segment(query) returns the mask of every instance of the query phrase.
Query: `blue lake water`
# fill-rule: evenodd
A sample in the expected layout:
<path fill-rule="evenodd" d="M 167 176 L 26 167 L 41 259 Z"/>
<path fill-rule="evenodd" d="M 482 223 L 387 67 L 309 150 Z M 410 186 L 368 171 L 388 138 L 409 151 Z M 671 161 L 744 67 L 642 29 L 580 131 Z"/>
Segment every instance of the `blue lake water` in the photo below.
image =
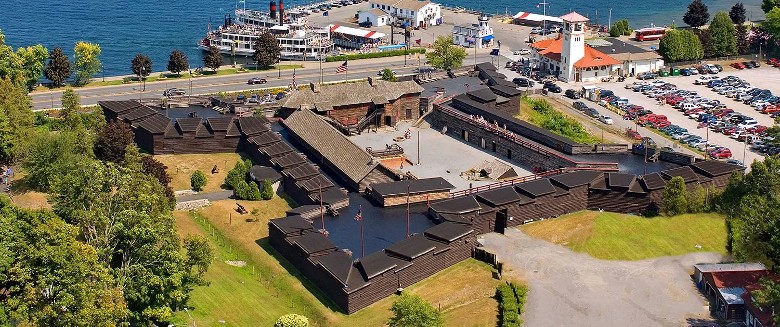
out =
<path fill-rule="evenodd" d="M 154 71 L 164 71 L 171 49 L 180 49 L 189 56 L 191 66 L 196 67 L 202 65 L 201 56 L 196 44 L 204 35 L 210 22 L 212 26 L 220 25 L 225 14 L 231 13 L 237 2 L 228 0 L 110 0 L 106 1 L 90 0 L 1 0 L 0 5 L 0 28 L 6 36 L 6 43 L 16 47 L 40 43 L 48 48 L 61 47 L 71 56 L 74 43 L 83 40 L 100 44 L 102 48 L 102 58 L 105 76 L 130 74 L 130 61 L 136 53 L 144 53 L 151 57 Z M 612 19 L 628 18 L 634 26 L 672 24 L 673 18 L 679 25 L 689 0 L 670 0 L 620 1 L 616 3 L 608 0 L 578 0 L 566 1 L 548 0 L 548 15 L 561 15 L 571 10 L 575 10 L 602 24 L 607 22 L 608 10 L 612 8 Z M 488 1 L 435 0 L 445 5 L 466 7 L 492 13 L 499 13 L 524 11 L 541 12 L 536 6 L 539 1 L 498 0 Z M 729 0 L 703 0 L 709 7 L 712 16 L 717 10 L 727 10 L 737 1 Z M 760 9 L 760 0 L 749 0 L 744 2 L 748 11 L 748 18 L 763 19 L 763 13 Z M 247 8 L 267 8 L 268 1 L 246 0 Z M 310 2 L 289 0 L 284 2 L 287 8 Z"/>

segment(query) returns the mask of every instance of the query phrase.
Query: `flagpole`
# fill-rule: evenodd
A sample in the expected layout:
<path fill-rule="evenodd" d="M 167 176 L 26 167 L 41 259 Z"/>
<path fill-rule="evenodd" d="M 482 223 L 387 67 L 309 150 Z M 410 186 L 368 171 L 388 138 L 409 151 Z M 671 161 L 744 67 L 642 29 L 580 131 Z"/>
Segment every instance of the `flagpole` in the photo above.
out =
<path fill-rule="evenodd" d="M 361 258 L 365 256 L 364 236 L 364 230 L 362 212 L 362 205 L 360 205 L 359 208 L 359 212 L 361 216 L 360 223 L 361 243 Z"/>
<path fill-rule="evenodd" d="M 409 238 L 410 236 L 410 200 L 409 202 L 410 185 L 407 185 L 407 195 L 406 199 L 407 209 L 407 230 L 406 232 L 407 236 L 405 237 Z"/>
<path fill-rule="evenodd" d="M 324 215 L 324 211 L 322 195 L 322 188 L 321 181 L 318 182 L 319 190 L 320 210 L 322 227 L 323 233 L 325 230 Z"/>
<path fill-rule="evenodd" d="M 348 60 L 349 59 L 345 60 L 345 79 L 344 81 L 346 82 L 348 78 Z"/>

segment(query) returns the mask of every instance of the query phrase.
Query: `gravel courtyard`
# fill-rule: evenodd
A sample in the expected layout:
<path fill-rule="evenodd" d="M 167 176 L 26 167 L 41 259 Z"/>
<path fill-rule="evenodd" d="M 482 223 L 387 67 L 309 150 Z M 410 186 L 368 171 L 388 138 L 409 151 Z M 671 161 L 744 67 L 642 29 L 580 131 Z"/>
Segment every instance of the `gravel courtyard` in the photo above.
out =
<path fill-rule="evenodd" d="M 709 312 L 706 300 L 696 289 L 690 277 L 693 264 L 707 262 L 720 262 L 721 254 L 703 252 L 674 257 L 667 257 L 637 261 L 609 261 L 596 259 L 585 254 L 573 252 L 565 247 L 529 237 L 517 229 L 507 229 L 506 235 L 491 233 L 484 236 L 485 246 L 495 252 L 509 267 L 505 274 L 526 280 L 531 288 L 524 317 L 524 326 L 684 326 L 689 322 L 709 319 Z"/>

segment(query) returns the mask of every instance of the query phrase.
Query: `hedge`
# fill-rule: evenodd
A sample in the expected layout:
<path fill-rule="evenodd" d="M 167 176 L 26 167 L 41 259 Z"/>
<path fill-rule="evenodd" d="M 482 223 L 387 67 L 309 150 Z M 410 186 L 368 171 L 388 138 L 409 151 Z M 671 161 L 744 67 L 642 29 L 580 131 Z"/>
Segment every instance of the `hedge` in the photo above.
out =
<path fill-rule="evenodd" d="M 499 326 L 506 327 L 519 327 L 522 323 L 520 316 L 522 313 L 528 290 L 526 286 L 515 282 L 512 282 L 507 284 L 502 284 L 497 287 L 496 296 L 499 302 L 500 322 Z"/>
<path fill-rule="evenodd" d="M 387 51 L 353 54 L 344 55 L 332 56 L 326 58 L 326 62 L 338 62 L 342 61 L 362 59 L 379 58 L 387 57 L 398 56 L 409 54 L 421 53 L 425 53 L 427 51 L 423 48 L 415 48 L 411 49 L 391 50 Z"/>

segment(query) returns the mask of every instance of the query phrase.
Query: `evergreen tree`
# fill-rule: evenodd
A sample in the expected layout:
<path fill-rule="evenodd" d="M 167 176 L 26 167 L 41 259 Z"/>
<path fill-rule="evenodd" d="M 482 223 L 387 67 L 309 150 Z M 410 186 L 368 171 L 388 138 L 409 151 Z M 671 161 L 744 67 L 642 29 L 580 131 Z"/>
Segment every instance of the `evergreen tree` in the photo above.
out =
<path fill-rule="evenodd" d="M 736 25 L 736 29 L 737 49 L 739 54 L 748 54 L 750 51 L 750 40 L 748 31 L 748 27 L 744 25 Z"/>
<path fill-rule="evenodd" d="M 694 29 L 690 31 L 697 37 L 699 41 L 702 46 L 703 52 L 703 57 L 713 57 L 713 47 L 712 40 L 710 36 L 710 31 L 707 29 Z"/>
<path fill-rule="evenodd" d="M 147 55 L 142 54 L 138 53 L 133 59 L 131 63 L 132 72 L 140 78 L 138 79 L 144 79 L 149 76 L 152 71 L 152 63 L 150 59 Z"/>
<path fill-rule="evenodd" d="M 201 171 L 197 170 L 192 173 L 190 178 L 191 186 L 192 190 L 199 192 L 203 190 L 203 189 L 207 183 L 207 178 L 205 174 Z"/>
<path fill-rule="evenodd" d="M 204 55 L 203 59 L 205 67 L 209 68 L 215 71 L 221 66 L 223 65 L 223 58 L 218 48 L 214 46 L 210 46 L 208 50 Z"/>
<path fill-rule="evenodd" d="M 52 50 L 49 55 L 50 60 L 44 71 L 44 76 L 51 81 L 56 86 L 63 85 L 65 81 L 71 74 L 71 65 L 69 59 L 63 52 L 61 48 L 57 47 Z"/>
<path fill-rule="evenodd" d="M 746 10 L 742 2 L 738 2 L 732 6 L 730 10 L 728 15 L 732 22 L 736 25 L 743 25 L 746 20 Z"/>
<path fill-rule="evenodd" d="M 178 50 L 173 50 L 169 57 L 169 61 L 167 66 L 167 70 L 178 75 L 183 71 L 187 70 L 189 67 L 188 59 L 186 55 L 182 51 Z"/>
<path fill-rule="evenodd" d="M 274 192 L 272 183 L 268 180 L 264 180 L 263 183 L 263 188 L 261 194 L 261 198 L 264 200 L 269 200 L 273 198 Z"/>
<path fill-rule="evenodd" d="M 695 28 L 698 28 L 705 25 L 709 20 L 709 15 L 707 6 L 700 0 L 694 0 L 688 5 L 688 10 L 683 17 L 683 21 L 688 25 Z"/>
<path fill-rule="evenodd" d="M 711 55 L 717 57 L 735 55 L 738 51 L 737 45 L 736 30 L 732 21 L 727 12 L 718 12 L 713 19 L 709 27 L 708 32 L 711 43 Z"/>
<path fill-rule="evenodd" d="M 254 53 L 253 58 L 258 65 L 264 68 L 268 68 L 279 62 L 281 53 L 281 47 L 280 47 L 277 39 L 269 32 L 265 32 L 259 36 L 253 45 Z"/>
<path fill-rule="evenodd" d="M 761 9 L 765 12 L 763 13 L 768 13 L 773 9 L 777 7 L 780 7 L 780 0 L 762 0 Z"/>
<path fill-rule="evenodd" d="M 434 42 L 433 47 L 433 51 L 427 53 L 426 56 L 432 67 L 445 70 L 450 70 L 461 66 L 466 56 L 466 52 L 464 48 L 453 44 L 453 37 L 451 36 L 439 36 Z"/>
<path fill-rule="evenodd" d="M 688 211 L 688 201 L 685 183 L 682 177 L 676 176 L 671 179 L 667 184 L 662 196 L 663 202 L 663 211 L 668 216 L 673 216 L 685 213 Z"/>
<path fill-rule="evenodd" d="M 262 195 L 260 191 L 257 183 L 253 181 L 252 181 L 248 183 L 248 188 L 244 198 L 246 200 L 256 201 L 262 199 Z"/>

